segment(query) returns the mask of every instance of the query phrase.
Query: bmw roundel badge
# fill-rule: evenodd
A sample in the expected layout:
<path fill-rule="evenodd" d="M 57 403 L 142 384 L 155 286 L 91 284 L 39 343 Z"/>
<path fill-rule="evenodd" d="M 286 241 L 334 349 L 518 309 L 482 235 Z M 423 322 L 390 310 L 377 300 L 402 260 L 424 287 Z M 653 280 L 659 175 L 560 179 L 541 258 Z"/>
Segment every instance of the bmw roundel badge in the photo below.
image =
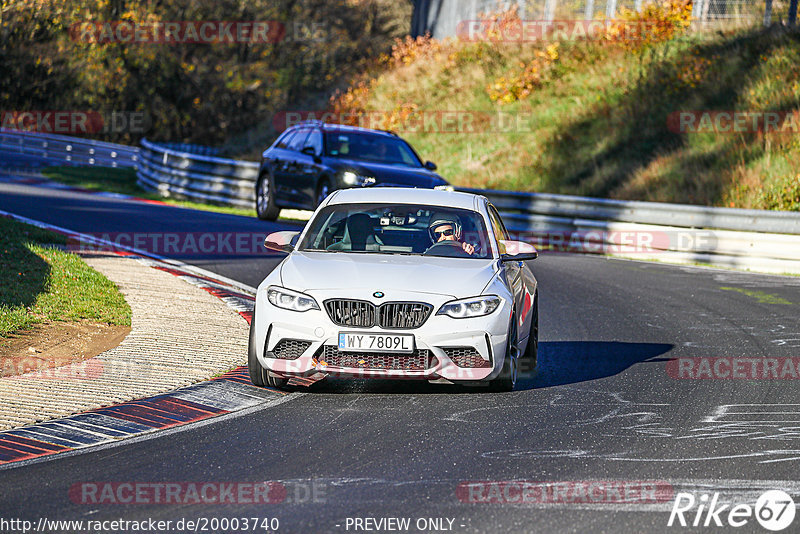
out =
<path fill-rule="evenodd" d="M 376 298 L 382 298 L 384 297 L 384 293 L 380 291 L 377 291 L 373 293 L 373 296 Z"/>

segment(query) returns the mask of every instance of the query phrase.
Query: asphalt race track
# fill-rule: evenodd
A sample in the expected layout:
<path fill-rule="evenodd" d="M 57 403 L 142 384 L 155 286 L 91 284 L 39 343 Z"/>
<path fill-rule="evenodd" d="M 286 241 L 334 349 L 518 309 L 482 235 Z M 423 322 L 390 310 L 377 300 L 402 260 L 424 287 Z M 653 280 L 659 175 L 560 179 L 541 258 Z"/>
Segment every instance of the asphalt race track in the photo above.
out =
<path fill-rule="evenodd" d="M 0 469 L 0 516 L 38 521 L 42 517 L 61 520 L 172 520 L 206 518 L 278 518 L 278 532 L 357 532 L 356 518 L 410 518 L 409 532 L 660 532 L 698 529 L 667 526 L 675 495 L 686 491 L 698 499 L 719 492 L 719 503 L 753 505 L 764 490 L 783 489 L 800 501 L 800 381 L 789 379 L 675 379 L 676 358 L 747 358 L 746 369 L 765 358 L 800 357 L 800 278 L 768 276 L 583 256 L 545 253 L 531 265 L 540 284 L 540 371 L 510 395 L 416 383 L 376 381 L 324 382 L 278 406 L 258 408 L 110 446 Z M 268 232 L 293 226 L 87 194 L 7 183 L 0 182 L 0 209 L 81 232 Z M 85 482 L 279 482 L 287 489 L 280 503 L 174 504 L 91 504 L 70 497 L 70 489 Z M 593 481 L 629 488 L 645 481 L 663 490 L 655 500 L 635 497 L 621 503 L 612 496 L 521 499 L 491 483 L 506 481 L 558 483 L 571 492 Z M 213 255 L 182 260 L 255 287 L 278 262 L 277 256 Z M 752 516 L 747 524 L 736 532 L 765 532 Z M 471 494 L 463 484 L 473 481 L 487 481 Z M 694 521 L 696 506 L 685 517 Z M 798 531 L 799 517 L 788 531 Z"/>

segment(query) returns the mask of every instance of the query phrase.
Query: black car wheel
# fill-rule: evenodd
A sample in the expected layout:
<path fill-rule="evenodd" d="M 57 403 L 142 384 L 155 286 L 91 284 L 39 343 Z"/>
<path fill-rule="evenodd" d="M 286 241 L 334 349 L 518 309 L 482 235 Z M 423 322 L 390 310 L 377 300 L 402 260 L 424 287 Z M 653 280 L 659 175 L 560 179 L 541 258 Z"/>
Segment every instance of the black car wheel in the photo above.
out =
<path fill-rule="evenodd" d="M 256 186 L 256 209 L 258 218 L 263 220 L 274 221 L 277 219 L 280 212 L 280 208 L 276 206 L 274 196 L 273 184 L 268 174 L 263 174 L 259 179 Z"/>

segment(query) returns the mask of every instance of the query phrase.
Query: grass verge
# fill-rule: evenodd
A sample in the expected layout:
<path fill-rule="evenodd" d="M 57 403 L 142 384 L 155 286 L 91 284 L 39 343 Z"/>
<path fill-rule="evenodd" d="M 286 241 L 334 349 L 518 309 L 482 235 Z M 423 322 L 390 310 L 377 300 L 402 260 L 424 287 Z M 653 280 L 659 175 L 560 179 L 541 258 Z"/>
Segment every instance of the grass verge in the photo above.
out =
<path fill-rule="evenodd" d="M 101 323 L 129 326 L 131 319 L 131 309 L 116 286 L 104 276 L 88 266 L 79 256 L 51 246 L 67 244 L 64 236 L 6 218 L 0 217 L 0 310 L 0 339 L 18 331 L 28 329 L 35 324 L 47 321 L 72 321 L 85 319 Z"/>

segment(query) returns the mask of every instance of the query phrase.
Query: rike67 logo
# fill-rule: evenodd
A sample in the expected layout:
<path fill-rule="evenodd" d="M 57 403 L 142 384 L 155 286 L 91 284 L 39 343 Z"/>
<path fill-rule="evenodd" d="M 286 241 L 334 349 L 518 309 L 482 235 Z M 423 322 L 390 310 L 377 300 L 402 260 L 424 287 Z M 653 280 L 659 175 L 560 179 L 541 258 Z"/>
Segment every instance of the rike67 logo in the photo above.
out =
<path fill-rule="evenodd" d="M 792 524 L 796 513 L 795 504 L 791 496 L 782 490 L 771 490 L 762 494 L 757 500 L 754 506 L 750 504 L 720 504 L 720 493 L 714 493 L 712 497 L 704 493 L 697 499 L 693 493 L 680 492 L 676 495 L 667 525 L 671 526 L 692 527 L 727 526 L 737 528 L 749 524 L 753 518 L 765 529 L 776 532 L 784 530 Z"/>

